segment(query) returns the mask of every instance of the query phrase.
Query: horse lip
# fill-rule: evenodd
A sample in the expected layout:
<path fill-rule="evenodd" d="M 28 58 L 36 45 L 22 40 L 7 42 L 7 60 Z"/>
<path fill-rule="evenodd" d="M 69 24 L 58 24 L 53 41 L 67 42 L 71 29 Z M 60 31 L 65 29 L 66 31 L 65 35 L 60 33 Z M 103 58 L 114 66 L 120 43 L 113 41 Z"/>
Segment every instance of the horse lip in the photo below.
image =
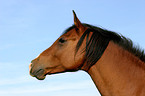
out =
<path fill-rule="evenodd" d="M 45 72 L 44 71 L 43 69 L 39 69 L 38 72 L 37 70 L 35 74 L 38 75 Z"/>
<path fill-rule="evenodd" d="M 30 75 L 33 77 L 35 77 L 40 80 L 41 80 L 45 79 L 44 70 L 43 69 L 39 69 L 39 70 L 32 72 L 32 70 L 30 71 Z"/>

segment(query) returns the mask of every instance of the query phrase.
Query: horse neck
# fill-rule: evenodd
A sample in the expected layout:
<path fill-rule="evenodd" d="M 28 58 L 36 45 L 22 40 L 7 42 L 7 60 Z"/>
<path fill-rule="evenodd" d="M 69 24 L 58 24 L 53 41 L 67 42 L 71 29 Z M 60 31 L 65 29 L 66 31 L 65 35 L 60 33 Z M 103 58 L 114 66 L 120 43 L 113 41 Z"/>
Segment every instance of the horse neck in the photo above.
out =
<path fill-rule="evenodd" d="M 141 60 L 119 46 L 111 41 L 110 41 L 108 46 L 104 52 L 102 56 L 95 65 L 92 66 L 88 71 L 96 86 L 100 92 L 102 96 L 145 96 L 145 64 Z"/>

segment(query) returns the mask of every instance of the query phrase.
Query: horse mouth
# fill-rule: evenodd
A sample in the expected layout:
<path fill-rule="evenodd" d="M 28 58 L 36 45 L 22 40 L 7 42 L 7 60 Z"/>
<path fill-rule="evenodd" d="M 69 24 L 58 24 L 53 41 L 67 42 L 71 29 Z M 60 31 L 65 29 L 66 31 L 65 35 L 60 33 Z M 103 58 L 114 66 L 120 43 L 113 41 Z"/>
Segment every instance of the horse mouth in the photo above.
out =
<path fill-rule="evenodd" d="M 46 76 L 45 71 L 42 69 L 38 69 L 40 70 L 36 70 L 32 72 L 32 70 L 30 71 L 30 75 L 33 77 L 35 77 L 39 80 L 44 80 Z"/>
<path fill-rule="evenodd" d="M 39 80 L 44 80 L 46 76 L 46 75 L 50 75 L 54 74 L 59 73 L 61 72 L 57 72 L 53 70 L 57 68 L 55 67 L 59 67 L 58 66 L 52 67 L 48 67 L 44 69 L 40 68 L 42 69 L 34 69 L 34 68 L 30 66 L 30 75 L 33 77 L 35 77 Z M 63 71 L 60 73 L 64 72 L 64 69 Z"/>

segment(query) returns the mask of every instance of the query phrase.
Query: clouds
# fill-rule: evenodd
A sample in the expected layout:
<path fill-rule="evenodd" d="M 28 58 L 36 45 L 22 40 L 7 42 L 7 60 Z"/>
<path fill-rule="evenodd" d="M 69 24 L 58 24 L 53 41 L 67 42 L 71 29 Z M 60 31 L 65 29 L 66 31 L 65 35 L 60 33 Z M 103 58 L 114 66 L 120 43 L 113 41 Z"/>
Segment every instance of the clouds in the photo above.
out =
<path fill-rule="evenodd" d="M 20 94 L 24 93 L 22 94 L 27 93 L 39 93 L 46 92 L 50 92 L 55 91 L 53 92 L 64 90 L 82 90 L 86 88 L 90 88 L 94 87 L 92 83 L 93 82 L 88 81 L 84 81 L 80 82 L 68 83 L 61 82 L 63 83 L 59 82 L 61 84 L 58 84 L 58 82 L 54 82 L 50 84 L 51 83 L 49 83 L 45 85 L 39 85 L 41 84 L 35 85 L 30 86 L 32 87 L 28 86 L 20 86 L 16 88 L 9 88 L 6 90 L 0 91 L 0 94 Z M 23 79 L 22 82 L 19 82 L 18 80 L 18 83 L 14 82 L 16 83 L 12 82 L 14 83 L 9 83 L 10 85 L 23 83 L 26 82 L 26 81 L 23 82 Z M 89 86 L 90 84 L 91 82 L 91 86 Z"/>
<path fill-rule="evenodd" d="M 68 82 L 61 81 L 65 78 L 70 78 L 74 79 L 73 76 L 68 76 L 69 72 L 68 74 L 64 75 L 62 79 L 59 78 L 62 76 L 53 76 L 47 77 L 49 78 L 44 81 L 39 81 L 34 78 L 29 77 L 27 76 L 15 78 L 14 79 L 4 80 L 0 81 L 0 96 L 10 96 L 11 93 L 11 96 L 31 96 L 30 94 L 34 95 L 35 96 L 40 96 L 40 93 L 43 96 L 47 94 L 49 94 L 49 96 L 55 96 L 59 94 L 59 96 L 68 96 L 68 94 L 70 94 L 69 96 L 80 96 L 81 93 L 84 96 L 89 96 L 87 95 L 91 94 L 91 96 L 98 96 L 97 91 L 95 88 L 95 86 L 91 80 L 76 80 Z M 75 75 L 77 76 L 76 72 Z"/>
<path fill-rule="evenodd" d="M 63 96 L 68 96 L 68 94 L 70 94 L 69 96 L 80 96 L 81 93 L 84 96 L 88 96 L 89 94 L 93 94 L 90 96 L 99 96 L 97 92 L 96 88 L 88 74 L 82 71 L 70 73 L 71 72 L 61 74 L 53 75 L 48 75 L 45 80 L 41 81 L 40 81 L 35 78 L 30 76 L 29 73 L 28 65 L 27 63 L 20 64 L 14 63 L 2 63 L 1 61 L 0 66 L 1 66 L 0 69 L 1 73 L 0 74 L 0 96 L 40 96 L 45 96 L 46 94 L 50 94 L 47 96 L 58 96 L 56 95 Z"/>

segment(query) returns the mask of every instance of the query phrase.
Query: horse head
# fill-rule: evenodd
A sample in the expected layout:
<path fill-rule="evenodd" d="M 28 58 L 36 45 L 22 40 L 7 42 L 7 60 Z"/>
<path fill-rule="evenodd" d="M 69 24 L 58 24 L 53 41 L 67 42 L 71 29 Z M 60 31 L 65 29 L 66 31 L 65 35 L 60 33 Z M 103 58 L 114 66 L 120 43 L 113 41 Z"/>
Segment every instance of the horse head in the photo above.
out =
<path fill-rule="evenodd" d="M 45 78 L 45 76 L 49 74 L 49 75 L 51 74 L 60 73 L 64 72 L 75 71 L 79 70 L 84 62 L 84 53 L 82 52 L 85 45 L 85 43 L 82 43 L 79 49 L 76 53 L 76 47 L 80 38 L 87 28 L 83 25 L 77 17 L 74 11 L 73 10 L 74 20 L 74 26 L 71 27 L 62 35 L 47 49 L 41 53 L 38 57 L 31 61 L 31 63 L 29 67 L 30 68 L 30 72 L 31 76 L 35 77 L 40 80 L 46 79 Z"/>

